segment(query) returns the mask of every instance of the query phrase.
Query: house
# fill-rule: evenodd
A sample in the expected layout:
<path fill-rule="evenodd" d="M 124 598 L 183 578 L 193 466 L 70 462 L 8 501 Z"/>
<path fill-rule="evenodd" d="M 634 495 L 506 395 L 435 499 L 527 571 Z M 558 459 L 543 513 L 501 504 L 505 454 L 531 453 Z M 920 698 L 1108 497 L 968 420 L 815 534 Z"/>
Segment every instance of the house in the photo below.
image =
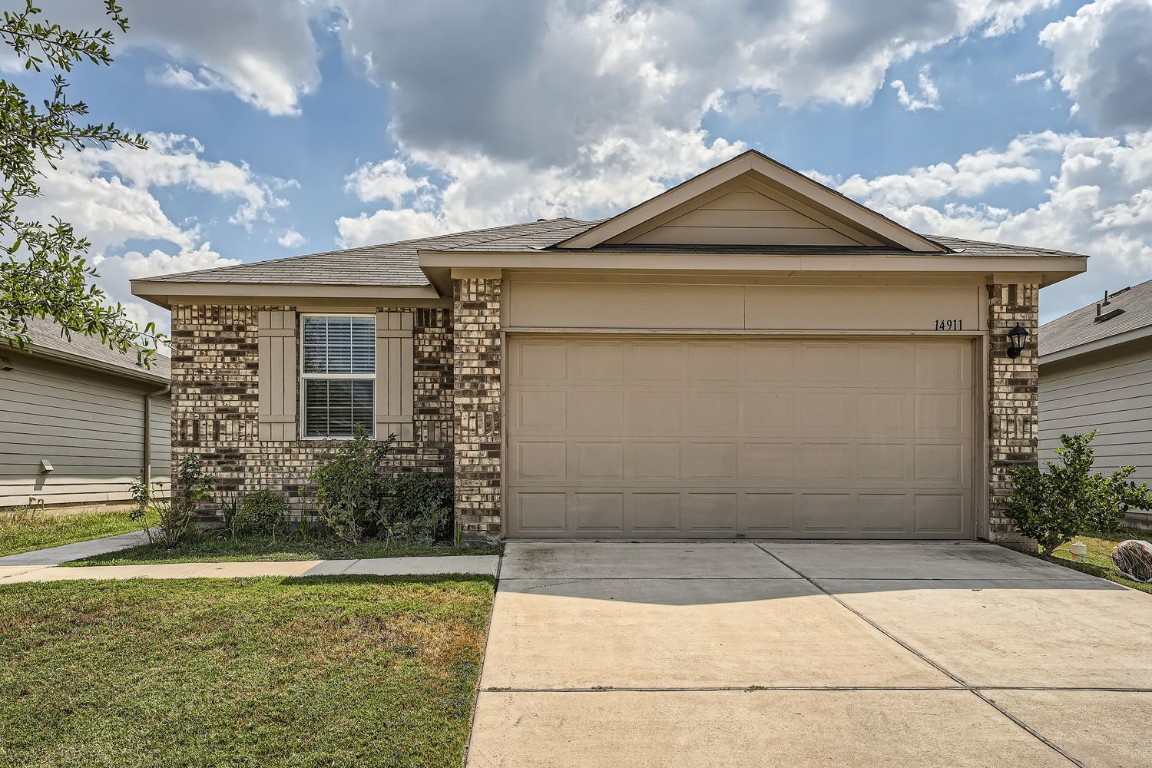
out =
<path fill-rule="evenodd" d="M 1086 433 L 1098 428 L 1099 434 L 1093 442 L 1097 469 L 1113 470 L 1123 466 L 1136 466 L 1133 481 L 1152 483 L 1152 280 L 1104 295 L 1102 299 L 1049 322 L 1040 328 L 1039 351 L 1039 371 L 1040 459 L 1052 462 L 1062 434 Z M 1134 511 L 1128 514 L 1133 524 L 1152 526 L 1152 514 Z"/>
<path fill-rule="evenodd" d="M 60 327 L 50 320 L 32 320 L 29 324 L 30 343 L 24 348 L 0 345 L 0 507 L 24 505 L 35 499 L 47 504 L 95 506 L 130 502 L 129 486 L 137 476 L 150 477 L 165 493 L 169 482 L 171 454 L 168 358 L 155 354 L 150 369 L 139 365 L 135 353 L 121 354 L 106 347 L 96 338 L 73 333 L 71 341 L 63 336 Z"/>
<path fill-rule="evenodd" d="M 1011 538 L 1000 508 L 1011 466 L 1036 459 L 1036 360 L 1033 342 L 1012 350 L 1009 332 L 1018 326 L 1035 337 L 1039 288 L 1084 271 L 1086 258 L 1065 252 L 920 235 L 757 152 L 747 152 L 610 219 L 592 222 L 564 218 L 133 281 L 133 293 L 172 310 L 174 452 L 199 454 L 227 490 L 281 489 L 299 503 L 307 500 L 306 479 L 328 439 L 348 437 L 356 424 L 398 437 L 403 462 L 454 474 L 457 522 L 470 540 L 488 537 L 632 539 L 765 537 L 918 539 Z"/>

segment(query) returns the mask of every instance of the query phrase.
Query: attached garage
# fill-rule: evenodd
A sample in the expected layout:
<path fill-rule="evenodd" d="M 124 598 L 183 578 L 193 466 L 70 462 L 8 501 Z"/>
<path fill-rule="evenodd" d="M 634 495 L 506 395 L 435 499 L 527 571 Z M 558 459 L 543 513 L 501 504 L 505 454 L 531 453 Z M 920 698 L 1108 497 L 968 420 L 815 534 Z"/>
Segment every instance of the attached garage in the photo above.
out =
<path fill-rule="evenodd" d="M 976 372 L 973 339 L 798 338 L 575 334 L 509 336 L 507 369 L 508 461 L 507 474 L 508 535 L 516 537 L 677 538 L 731 537 L 874 538 L 972 538 L 973 526 Z"/>

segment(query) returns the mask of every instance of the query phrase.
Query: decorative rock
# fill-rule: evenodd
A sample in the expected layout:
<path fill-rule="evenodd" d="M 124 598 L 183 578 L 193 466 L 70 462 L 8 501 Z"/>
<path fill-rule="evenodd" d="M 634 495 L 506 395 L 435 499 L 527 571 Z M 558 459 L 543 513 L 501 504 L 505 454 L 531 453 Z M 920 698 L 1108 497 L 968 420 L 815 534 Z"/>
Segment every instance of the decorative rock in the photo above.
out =
<path fill-rule="evenodd" d="M 1111 558 L 1115 566 L 1121 575 L 1134 581 L 1145 582 L 1152 582 L 1152 544 L 1146 541 L 1138 540 L 1126 540 L 1116 545 L 1112 551 Z"/>

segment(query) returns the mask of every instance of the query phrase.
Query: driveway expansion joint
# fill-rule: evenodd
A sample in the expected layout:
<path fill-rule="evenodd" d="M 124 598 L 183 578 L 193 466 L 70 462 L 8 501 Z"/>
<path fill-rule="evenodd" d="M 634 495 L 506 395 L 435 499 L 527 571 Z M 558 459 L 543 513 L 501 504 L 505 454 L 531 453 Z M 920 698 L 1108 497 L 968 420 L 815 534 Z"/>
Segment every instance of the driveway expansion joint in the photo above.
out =
<path fill-rule="evenodd" d="M 788 563 L 757 542 L 756 548 L 777 562 L 795 573 L 822 593 L 829 597 L 857 617 L 922 661 L 948 677 L 1053 751 L 1080 768 L 1085 768 L 1084 764 L 1063 749 L 983 694 L 979 688 L 970 685 L 959 677 L 898 638 L 830 592 L 811 577 Z"/>

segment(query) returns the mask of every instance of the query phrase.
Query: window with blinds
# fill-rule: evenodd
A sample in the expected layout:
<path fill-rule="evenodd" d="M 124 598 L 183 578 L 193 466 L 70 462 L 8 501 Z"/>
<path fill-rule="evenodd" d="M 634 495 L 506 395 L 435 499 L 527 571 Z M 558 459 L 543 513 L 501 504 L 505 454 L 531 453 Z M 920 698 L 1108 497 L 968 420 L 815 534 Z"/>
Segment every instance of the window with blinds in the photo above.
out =
<path fill-rule="evenodd" d="M 376 330 L 374 316 L 322 316 L 304 315 L 302 319 L 301 348 L 301 397 L 303 412 L 303 433 L 305 438 L 340 438 L 353 436 L 355 425 L 363 425 L 370 437 L 374 431 L 374 396 L 376 373 Z"/>

